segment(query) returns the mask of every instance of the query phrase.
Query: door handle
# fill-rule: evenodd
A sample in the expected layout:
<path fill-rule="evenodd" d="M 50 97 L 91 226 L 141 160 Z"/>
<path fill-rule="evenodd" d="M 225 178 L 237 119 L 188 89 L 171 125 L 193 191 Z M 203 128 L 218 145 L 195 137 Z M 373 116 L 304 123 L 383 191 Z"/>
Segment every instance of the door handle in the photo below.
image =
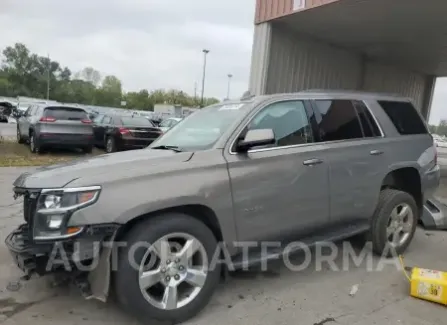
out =
<path fill-rule="evenodd" d="M 379 150 L 372 150 L 371 152 L 370 150 L 370 155 L 377 155 L 375 156 L 383 154 L 383 151 Z"/>
<path fill-rule="evenodd" d="M 318 158 L 315 158 L 311 159 L 303 161 L 303 165 L 310 166 L 311 166 L 323 163 L 324 162 L 320 159 Z"/>

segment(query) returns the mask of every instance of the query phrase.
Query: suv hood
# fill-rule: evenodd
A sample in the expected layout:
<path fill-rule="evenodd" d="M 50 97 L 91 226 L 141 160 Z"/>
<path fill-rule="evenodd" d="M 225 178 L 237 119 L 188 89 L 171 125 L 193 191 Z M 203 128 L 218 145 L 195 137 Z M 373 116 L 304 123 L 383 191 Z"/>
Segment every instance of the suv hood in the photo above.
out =
<path fill-rule="evenodd" d="M 103 181 L 107 181 L 112 175 L 125 174 L 130 171 L 141 170 L 141 174 L 151 174 L 151 167 L 162 165 L 168 168 L 170 163 L 179 163 L 188 161 L 192 157 L 193 153 L 189 152 L 182 152 L 178 153 L 168 150 L 139 149 L 141 150 L 135 150 L 102 155 L 85 159 L 79 159 L 64 163 L 39 168 L 32 172 L 25 173 L 18 177 L 13 184 L 15 187 L 26 188 L 61 188 L 66 186 L 75 181 L 78 187 L 80 183 L 84 183 L 91 185 L 98 185 L 97 183 Z M 95 184 L 88 184 L 94 180 Z"/>

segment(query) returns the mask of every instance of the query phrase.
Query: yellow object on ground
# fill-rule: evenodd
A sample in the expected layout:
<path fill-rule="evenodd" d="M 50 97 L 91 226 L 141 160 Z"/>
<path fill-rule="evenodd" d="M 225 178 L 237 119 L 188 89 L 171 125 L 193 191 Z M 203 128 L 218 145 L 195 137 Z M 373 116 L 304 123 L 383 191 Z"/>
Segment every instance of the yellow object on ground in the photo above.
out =
<path fill-rule="evenodd" d="M 398 256 L 401 264 L 404 269 L 404 273 L 410 283 L 410 295 L 417 298 L 426 300 L 442 304 L 447 306 L 447 272 L 420 268 L 416 267 L 410 268 L 405 268 L 402 256 Z M 406 270 L 411 268 L 411 275 L 409 276 Z"/>
<path fill-rule="evenodd" d="M 412 270 L 410 279 L 411 289 L 411 296 L 422 299 L 442 304 L 447 306 L 447 272 L 443 272 L 435 270 L 426 269 L 414 267 Z"/>

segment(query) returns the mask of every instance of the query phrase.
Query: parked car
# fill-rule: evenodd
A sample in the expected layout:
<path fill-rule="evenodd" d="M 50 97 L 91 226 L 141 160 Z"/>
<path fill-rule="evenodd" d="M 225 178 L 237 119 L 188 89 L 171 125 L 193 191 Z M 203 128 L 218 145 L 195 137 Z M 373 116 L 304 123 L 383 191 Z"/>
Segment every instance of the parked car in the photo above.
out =
<path fill-rule="evenodd" d="M 88 153 L 92 152 L 93 144 L 93 131 L 92 122 L 88 117 L 87 113 L 81 108 L 69 106 L 57 103 L 57 104 L 31 104 L 24 114 L 20 116 L 17 122 L 17 141 L 20 143 L 29 143 L 31 152 L 36 153 L 42 152 L 43 150 L 57 147 L 60 148 L 79 148 Z"/>
<path fill-rule="evenodd" d="M 410 101 L 401 97 L 353 92 L 303 92 L 301 93 L 249 97 L 238 102 L 227 102 L 204 108 L 188 117 L 145 149 L 102 156 L 23 174 L 13 183 L 15 195 L 24 196 L 25 223 L 7 237 L 6 242 L 18 266 L 26 272 L 53 272 L 61 266 L 48 263 L 54 244 L 64 248 L 70 266 L 77 265 L 73 260 L 87 266 L 96 255 L 93 243 L 114 241 L 122 247 L 113 254 L 109 244 L 100 250 L 98 261 L 82 282 L 87 296 L 105 300 L 112 285 L 118 300 L 126 310 L 147 322 L 154 318 L 172 324 L 190 319 L 207 305 L 227 267 L 238 269 L 302 249 L 303 245 L 285 246 L 296 241 L 312 245 L 318 242 L 339 240 L 362 233 L 371 240 L 374 253 L 386 256 L 403 253 L 411 242 L 425 202 L 439 185 L 440 173 L 433 141 L 424 122 Z M 269 248 L 258 244 L 276 239 L 279 246 Z M 217 258 L 223 263 L 209 263 Z"/>
<path fill-rule="evenodd" d="M 0 123 L 8 123 L 9 118 L 11 115 L 15 107 L 14 105 L 9 102 L 5 101 L 0 101 Z"/>
<path fill-rule="evenodd" d="M 176 117 L 172 117 L 162 121 L 159 125 L 159 127 L 162 132 L 166 132 L 167 131 L 183 119 L 181 118 Z"/>
<path fill-rule="evenodd" d="M 100 147 L 104 147 L 107 153 L 110 153 L 127 149 L 140 149 L 148 146 L 163 133 L 146 118 L 138 116 L 133 116 L 113 115 L 98 115 L 93 124 L 95 144 Z"/>

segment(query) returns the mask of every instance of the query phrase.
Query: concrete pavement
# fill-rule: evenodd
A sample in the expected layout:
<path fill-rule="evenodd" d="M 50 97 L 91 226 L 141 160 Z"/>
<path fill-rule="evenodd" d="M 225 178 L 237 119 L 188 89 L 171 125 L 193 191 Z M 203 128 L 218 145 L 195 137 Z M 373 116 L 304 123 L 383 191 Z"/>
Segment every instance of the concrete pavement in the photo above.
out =
<path fill-rule="evenodd" d="M 445 323 L 446 311 L 445 307 L 408 297 L 408 283 L 403 274 L 392 265 L 386 265 L 383 271 L 367 272 L 365 265 L 352 266 L 349 271 L 331 271 L 326 267 L 319 271 L 314 270 L 316 265 L 314 261 L 307 270 L 300 272 L 293 272 L 277 263 L 275 271 L 263 274 L 259 273 L 237 273 L 218 289 L 210 304 L 199 316 L 187 323 L 198 325 L 220 325 L 237 324 L 258 325 L 321 324 L 361 325 L 384 324 L 437 325 Z M 35 325 L 120 324 L 125 325 L 138 324 L 132 317 L 121 312 L 117 305 L 112 302 L 105 304 L 94 301 L 85 301 L 74 287 L 52 287 L 50 277 L 36 278 L 22 283 L 17 291 L 15 285 L 20 275 L 3 243 L 5 236 L 23 220 L 21 203 L 12 199 L 11 184 L 19 174 L 28 169 L 20 168 L 0 168 L 0 325 L 21 325 L 31 323 Z M 447 232 L 429 232 L 419 229 L 406 256 L 406 264 L 436 269 L 447 270 L 447 261 L 444 257 L 447 238 Z M 360 288 L 354 298 L 349 295 L 352 286 L 357 284 Z M 442 185 L 437 194 L 447 198 L 447 186 Z M 342 260 L 338 257 L 336 265 L 343 265 Z"/>

